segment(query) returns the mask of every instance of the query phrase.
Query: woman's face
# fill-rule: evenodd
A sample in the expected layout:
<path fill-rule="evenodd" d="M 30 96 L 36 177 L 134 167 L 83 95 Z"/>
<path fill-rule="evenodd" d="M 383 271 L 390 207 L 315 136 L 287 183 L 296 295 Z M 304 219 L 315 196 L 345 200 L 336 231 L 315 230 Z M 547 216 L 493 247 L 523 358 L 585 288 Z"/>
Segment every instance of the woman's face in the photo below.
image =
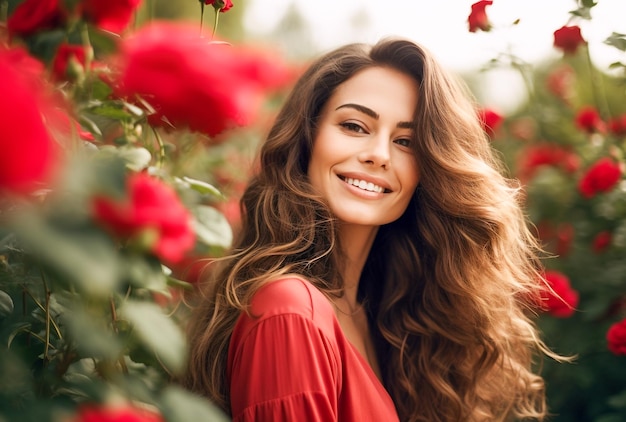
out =
<path fill-rule="evenodd" d="M 397 70 L 386 67 L 372 67 L 360 71 L 339 86 L 322 109 L 308 169 L 308 176 L 313 186 L 327 201 L 334 215 L 344 223 L 372 226 L 377 226 L 395 221 L 403 214 L 418 184 L 419 174 L 417 162 L 410 144 L 415 141 L 412 129 L 418 94 L 417 82 L 409 76 Z"/>

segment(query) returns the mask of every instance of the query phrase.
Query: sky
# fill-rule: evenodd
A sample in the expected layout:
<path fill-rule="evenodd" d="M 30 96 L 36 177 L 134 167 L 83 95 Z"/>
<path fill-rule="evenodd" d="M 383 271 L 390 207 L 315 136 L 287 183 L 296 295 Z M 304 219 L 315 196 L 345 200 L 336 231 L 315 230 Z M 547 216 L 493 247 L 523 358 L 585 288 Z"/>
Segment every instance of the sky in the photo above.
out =
<path fill-rule="evenodd" d="M 407 37 L 427 47 L 443 65 L 454 71 L 469 72 L 480 68 L 499 53 L 509 51 L 529 63 L 535 63 L 562 54 L 552 47 L 553 31 L 568 23 L 570 16 L 569 11 L 576 8 L 575 0 L 495 0 L 486 10 L 494 29 L 490 33 L 482 32 L 470 33 L 466 24 L 474 0 L 401 0 L 385 1 L 379 0 L 248 0 L 244 21 L 249 32 L 261 34 L 272 31 L 292 2 L 296 5 L 311 28 L 316 48 L 323 52 L 348 42 L 374 42 L 388 34 Z M 595 0 L 598 4 L 593 8 L 591 21 L 575 21 L 581 28 L 583 37 L 587 40 L 592 59 L 598 67 L 603 68 L 616 61 L 626 62 L 626 55 L 602 42 L 613 32 L 626 33 L 626 0 Z M 499 82 L 495 84 L 486 83 L 485 98 L 497 108 L 512 109 L 517 101 L 496 92 L 489 93 L 490 86 L 506 87 L 518 97 L 523 90 L 516 74 L 502 70 L 489 72 L 485 80 Z M 365 11 L 367 27 L 355 32 L 351 23 L 358 11 Z"/>

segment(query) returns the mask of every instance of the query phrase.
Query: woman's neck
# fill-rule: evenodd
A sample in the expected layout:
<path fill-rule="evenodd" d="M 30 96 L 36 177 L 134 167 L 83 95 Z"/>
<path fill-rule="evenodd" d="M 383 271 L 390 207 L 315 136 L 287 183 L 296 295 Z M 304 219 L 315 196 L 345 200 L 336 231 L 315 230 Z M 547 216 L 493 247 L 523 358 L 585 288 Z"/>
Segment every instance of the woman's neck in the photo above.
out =
<path fill-rule="evenodd" d="M 357 295 L 361 274 L 376 235 L 378 227 L 373 227 L 354 225 L 342 225 L 339 230 L 340 242 L 346 261 L 343 267 L 344 294 L 344 299 L 353 310 L 357 305 Z"/>

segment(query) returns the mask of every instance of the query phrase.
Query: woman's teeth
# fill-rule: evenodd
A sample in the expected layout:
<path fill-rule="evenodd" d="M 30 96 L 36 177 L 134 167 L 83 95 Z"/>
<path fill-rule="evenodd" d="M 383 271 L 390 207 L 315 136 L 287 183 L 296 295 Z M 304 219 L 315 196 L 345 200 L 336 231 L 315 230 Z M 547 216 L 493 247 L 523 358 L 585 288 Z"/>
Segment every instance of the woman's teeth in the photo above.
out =
<path fill-rule="evenodd" d="M 376 185 L 375 184 L 371 182 L 367 182 L 363 180 L 356 179 L 350 178 L 344 178 L 345 182 L 361 189 L 372 192 L 383 193 L 385 189 L 383 187 Z"/>

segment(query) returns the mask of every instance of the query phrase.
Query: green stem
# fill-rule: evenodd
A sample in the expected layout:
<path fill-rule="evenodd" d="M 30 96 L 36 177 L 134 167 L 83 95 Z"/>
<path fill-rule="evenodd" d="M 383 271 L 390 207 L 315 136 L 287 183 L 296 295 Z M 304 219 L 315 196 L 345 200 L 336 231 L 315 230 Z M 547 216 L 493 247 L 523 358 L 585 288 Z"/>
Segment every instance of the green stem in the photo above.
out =
<path fill-rule="evenodd" d="M 205 7 L 205 3 L 202 1 L 200 1 L 201 10 L 200 23 L 200 34 L 202 34 L 203 26 L 204 13 Z"/>
<path fill-rule="evenodd" d="M 215 9 L 215 13 L 214 24 L 211 39 L 213 40 L 215 36 L 217 30 L 219 19 L 220 9 Z"/>
<path fill-rule="evenodd" d="M 93 49 L 91 43 L 87 24 L 85 22 L 81 27 L 81 38 L 85 56 L 85 60 L 83 72 L 83 78 L 77 82 L 78 84 L 84 86 L 85 82 L 90 80 L 91 70 L 93 59 Z M 92 93 L 91 84 L 89 84 L 88 94 L 88 98 L 91 99 L 92 97 Z"/>
<path fill-rule="evenodd" d="M 165 160 L 165 146 L 162 139 L 157 130 L 156 127 L 152 126 L 151 127 L 159 148 L 159 153 L 158 157 L 157 166 L 158 168 L 162 168 L 164 164 Z"/>
<path fill-rule="evenodd" d="M 607 121 L 611 116 L 609 107 L 603 86 L 602 76 L 595 68 L 592 62 L 588 46 L 584 48 L 585 52 L 585 56 L 588 68 L 592 94 L 594 102 L 600 115 L 604 121 Z"/>
<path fill-rule="evenodd" d="M 37 306 L 40 309 L 44 312 L 45 312 L 45 306 L 40 303 L 30 292 L 28 289 L 24 288 L 23 294 L 27 294 L 33 301 Z M 50 321 L 59 339 L 63 339 L 60 329 L 56 322 L 51 317 Z M 23 308 L 24 315 L 26 315 L 26 311 L 25 304 L 24 305 L 24 310 Z M 25 301 L 22 302 L 25 303 Z"/>
<path fill-rule="evenodd" d="M 117 315 L 115 303 L 113 297 L 111 297 L 110 300 L 110 305 L 112 324 L 113 329 L 116 335 L 120 334 L 119 333 L 119 330 L 117 324 Z M 121 355 L 118 360 L 120 367 L 121 367 L 124 374 L 128 374 L 128 368 L 124 360 L 124 355 Z"/>
<path fill-rule="evenodd" d="M 0 22 L 6 22 L 8 18 L 8 0 L 3 0 L 0 4 Z"/>
<path fill-rule="evenodd" d="M 44 356 L 44 364 L 47 364 L 48 360 L 49 360 L 48 355 L 50 343 L 50 328 L 51 324 L 50 305 L 50 299 L 51 293 L 48 287 L 45 275 L 41 272 L 41 277 L 43 284 L 45 295 L 45 333 Z"/>

